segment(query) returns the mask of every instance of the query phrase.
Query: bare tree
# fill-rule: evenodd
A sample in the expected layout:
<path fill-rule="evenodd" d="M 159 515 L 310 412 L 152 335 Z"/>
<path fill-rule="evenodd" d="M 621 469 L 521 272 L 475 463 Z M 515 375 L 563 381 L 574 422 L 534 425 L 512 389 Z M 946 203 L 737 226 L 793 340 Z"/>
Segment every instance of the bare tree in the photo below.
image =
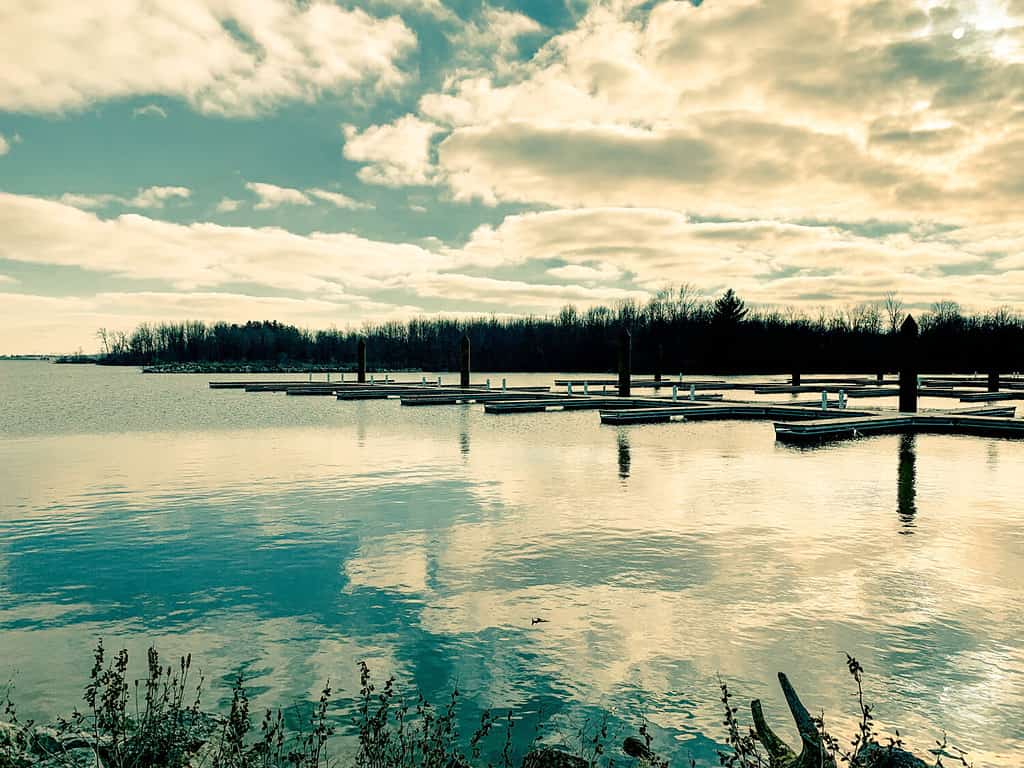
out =
<path fill-rule="evenodd" d="M 894 291 L 890 291 L 885 296 L 883 303 L 883 307 L 888 320 L 890 333 L 897 333 L 903 318 L 904 310 L 904 302 Z"/>
<path fill-rule="evenodd" d="M 100 340 L 102 349 L 104 355 L 110 355 L 109 338 L 108 330 L 104 327 L 97 329 L 96 336 Z"/>

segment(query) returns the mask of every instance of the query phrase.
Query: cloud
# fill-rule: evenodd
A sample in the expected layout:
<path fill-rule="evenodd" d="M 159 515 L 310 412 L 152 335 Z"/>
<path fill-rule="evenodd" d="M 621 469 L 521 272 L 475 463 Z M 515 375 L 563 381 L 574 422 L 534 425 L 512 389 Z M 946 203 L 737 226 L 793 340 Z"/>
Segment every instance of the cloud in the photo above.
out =
<path fill-rule="evenodd" d="M 359 178 L 366 183 L 388 186 L 425 185 L 433 183 L 433 175 L 430 151 L 432 137 L 442 130 L 439 126 L 420 119 L 413 115 L 407 115 L 390 124 L 372 125 L 360 132 L 354 125 L 344 125 L 345 143 L 343 154 L 347 159 L 367 163 L 359 172 Z"/>
<path fill-rule="evenodd" d="M 454 65 L 460 68 L 485 69 L 497 76 L 508 74 L 519 65 L 519 38 L 541 33 L 543 28 L 537 21 L 523 14 L 486 5 L 477 20 L 464 23 L 451 38 L 451 46 L 454 53 Z"/>
<path fill-rule="evenodd" d="M 247 182 L 244 186 L 259 198 L 259 202 L 254 206 L 256 210 L 265 210 L 278 207 L 285 204 L 292 205 L 310 206 L 314 204 L 306 194 L 297 189 L 282 187 L 267 183 Z"/>
<path fill-rule="evenodd" d="M 1013 158 L 1024 140 L 1024 113 L 1016 96 L 1024 76 L 1024 10 L 996 13 L 967 2 L 922 5 L 913 0 L 840 1 L 836 2 L 742 0 L 734 3 L 624 2 L 592 3 L 575 27 L 548 40 L 529 62 L 483 68 L 455 64 L 439 90 L 422 96 L 413 119 L 441 128 L 435 165 L 421 152 L 417 175 L 449 186 L 456 199 L 562 206 L 662 206 L 732 217 L 928 220 L 959 224 L 1010 217 L 1019 204 L 1020 181 Z M 958 27 L 969 30 L 959 41 L 951 35 Z"/>
<path fill-rule="evenodd" d="M 499 225 L 478 227 L 464 246 L 447 251 L 460 269 L 505 269 L 557 260 L 567 265 L 547 270 L 550 276 L 583 284 L 597 282 L 605 273 L 612 282 L 614 270 L 629 272 L 635 289 L 653 292 L 668 284 L 688 283 L 710 296 L 732 286 L 747 299 L 758 303 L 784 305 L 848 304 L 880 300 L 888 290 L 897 290 L 909 301 L 927 304 L 946 295 L 958 295 L 963 303 L 985 308 L 1024 298 L 1024 262 L 1010 255 L 1024 253 L 1024 227 L 1017 223 L 965 229 L 901 231 L 871 238 L 838 224 L 797 224 L 772 220 L 701 222 L 675 211 L 653 208 L 605 208 L 546 211 L 509 216 Z"/>
<path fill-rule="evenodd" d="M 192 193 L 189 188 L 177 186 L 154 186 L 139 191 L 128 203 L 131 207 L 144 208 L 162 208 L 168 200 L 178 199 L 183 200 L 188 199 Z"/>
<path fill-rule="evenodd" d="M 398 87 L 406 78 L 399 65 L 416 44 L 415 34 L 397 17 L 379 19 L 358 8 L 346 10 L 326 0 L 298 4 L 288 0 L 156 0 L 144 3 L 134 0 L 96 0 L 70 9 L 64 0 L 43 0 L 10 4 L 0 13 L 7 49 L 4 77 L 0 83 L 0 110 L 51 113 L 80 109 L 99 101 L 151 94 L 180 98 L 202 113 L 250 117 L 289 101 L 312 102 L 324 93 L 364 88 L 379 92 Z"/>
<path fill-rule="evenodd" d="M 547 274 L 560 279 L 585 283 L 606 282 L 617 280 L 622 276 L 622 272 L 616 267 L 607 263 L 597 263 L 597 266 L 591 266 L 571 264 L 546 270 Z"/>
<path fill-rule="evenodd" d="M 449 9 L 439 0 L 368 0 L 371 7 L 387 11 L 410 12 L 430 16 L 440 21 L 447 22 L 454 22 L 459 20 L 458 16 Z"/>
<path fill-rule="evenodd" d="M 155 104 L 149 104 L 142 107 L 135 108 L 132 113 L 133 117 L 155 117 L 166 118 L 167 114 L 166 110 Z"/>
<path fill-rule="evenodd" d="M 179 224 L 127 213 L 109 220 L 60 202 L 0 192 L 0 230 L 5 233 L 0 245 L 0 258 L 32 264 L 65 265 L 136 280 L 162 280 L 184 291 L 238 284 L 260 285 L 282 291 L 324 294 L 336 298 L 359 292 L 414 284 L 414 276 L 450 267 L 453 258 L 417 246 L 373 241 L 347 233 L 314 233 L 306 237 L 275 228 L 228 227 L 210 223 Z"/>
<path fill-rule="evenodd" d="M 567 303 L 583 303 L 588 305 L 628 300 L 644 301 L 650 296 L 646 291 L 615 288 L 594 288 L 571 284 L 539 284 L 516 280 L 507 280 L 453 273 L 444 273 L 425 277 L 418 282 L 416 289 L 419 296 L 445 298 L 458 297 L 464 301 L 497 304 L 505 306 L 524 307 L 550 311 Z"/>
<path fill-rule="evenodd" d="M 0 134 L 0 156 L 6 155 L 10 150 L 10 144 L 2 134 Z"/>
<path fill-rule="evenodd" d="M 330 203 L 339 208 L 353 210 L 368 210 L 374 208 L 373 204 L 364 202 L 358 201 L 343 194 L 316 188 L 307 190 L 308 194 Z"/>
<path fill-rule="evenodd" d="M 230 213 L 239 210 L 243 204 L 243 201 L 235 199 L 224 197 L 218 203 L 216 207 L 216 211 L 223 213 Z"/>
<path fill-rule="evenodd" d="M 191 190 L 185 187 L 175 186 L 154 186 L 139 189 L 133 197 L 127 198 L 107 193 L 90 194 L 78 193 L 64 193 L 60 198 L 61 203 L 79 208 L 91 210 L 104 208 L 111 205 L 119 205 L 125 207 L 148 209 L 163 208 L 166 203 L 171 200 L 185 200 L 191 197 Z"/>

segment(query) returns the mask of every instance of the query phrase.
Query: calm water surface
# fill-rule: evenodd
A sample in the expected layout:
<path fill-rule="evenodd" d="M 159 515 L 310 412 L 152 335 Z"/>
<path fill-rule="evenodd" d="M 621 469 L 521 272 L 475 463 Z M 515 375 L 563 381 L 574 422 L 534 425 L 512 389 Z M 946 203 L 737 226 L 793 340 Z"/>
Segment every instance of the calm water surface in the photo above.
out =
<path fill-rule="evenodd" d="M 456 683 L 464 694 L 467 730 L 483 707 L 512 708 L 522 716 L 518 739 L 573 729 L 602 709 L 620 729 L 648 718 L 661 751 L 711 764 L 721 733 L 716 676 L 721 673 L 741 700 L 761 696 L 772 721 L 796 742 L 774 675 L 787 670 L 812 711 L 824 708 L 836 729 L 853 724 L 853 704 L 843 651 L 861 658 L 879 718 L 923 752 L 944 730 L 982 766 L 1024 764 L 1024 443 L 983 438 L 886 436 L 803 450 L 777 445 L 770 423 L 675 424 L 621 428 L 601 426 L 595 412 L 486 416 L 480 406 L 402 409 L 396 401 L 354 403 L 207 389 L 205 376 L 143 376 L 134 370 L 5 362 L 0 365 L 0 677 L 13 676 L 23 713 L 43 717 L 77 704 L 96 636 L 138 654 L 151 642 L 168 655 L 191 651 L 219 698 L 233 673 L 244 671 L 260 705 L 310 700 L 329 677 L 338 693 L 336 714 L 343 718 L 357 688 L 356 660 L 439 699 Z M 512 375 L 514 383 L 550 383 L 552 376 Z"/>

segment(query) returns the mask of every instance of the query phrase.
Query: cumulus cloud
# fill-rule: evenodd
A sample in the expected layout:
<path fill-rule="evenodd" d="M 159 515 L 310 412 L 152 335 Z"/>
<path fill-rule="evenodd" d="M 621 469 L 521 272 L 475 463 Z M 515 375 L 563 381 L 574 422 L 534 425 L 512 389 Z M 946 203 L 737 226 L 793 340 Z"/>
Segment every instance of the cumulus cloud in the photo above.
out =
<path fill-rule="evenodd" d="M 162 208 L 168 200 L 177 199 L 188 199 L 191 194 L 191 190 L 185 187 L 177 186 L 154 186 L 139 191 L 128 203 L 130 207 L 145 208 Z"/>
<path fill-rule="evenodd" d="M 564 280 L 586 283 L 607 282 L 619 279 L 622 275 L 622 271 L 613 265 L 606 263 L 597 263 L 596 266 L 573 264 L 551 268 L 545 271 L 552 276 Z"/>
<path fill-rule="evenodd" d="M 163 208 L 168 201 L 175 200 L 187 200 L 191 195 L 191 190 L 185 187 L 177 186 L 152 186 L 139 189 L 134 196 L 128 198 L 108 193 L 87 194 L 83 193 L 65 193 L 59 198 L 62 203 L 78 208 L 91 210 L 104 208 L 111 205 L 119 205 L 125 207 L 145 209 L 154 209 Z"/>
<path fill-rule="evenodd" d="M 322 189 L 316 188 L 307 190 L 309 195 L 330 203 L 336 207 L 344 209 L 355 210 L 367 210 L 375 208 L 372 204 L 356 200 L 343 194 Z"/>
<path fill-rule="evenodd" d="M 1006 10 L 966 1 L 920 4 L 913 0 L 815 2 L 743 0 L 725 4 L 593 2 L 574 28 L 550 39 L 530 61 L 508 68 L 454 68 L 439 91 L 423 95 L 414 119 L 442 128 L 435 166 L 420 166 L 420 176 L 448 184 L 457 199 L 576 206 L 615 205 L 663 206 L 735 217 L 886 219 L 932 219 L 964 224 L 976 219 L 998 220 L 1014 214 L 1021 184 L 1013 158 L 1024 134 L 1024 115 L 1016 97 L 1024 71 L 1024 23 Z"/>
<path fill-rule="evenodd" d="M 313 188 L 302 190 L 274 185 L 260 182 L 249 182 L 244 186 L 259 198 L 259 202 L 253 207 L 257 210 L 266 210 L 286 205 L 310 206 L 314 204 L 314 198 L 330 204 L 338 208 L 353 210 L 365 210 L 374 208 L 372 204 L 359 201 L 340 193 L 318 188 Z M 230 201 L 229 205 L 234 205 L 226 210 L 237 210 L 239 201 Z"/>
<path fill-rule="evenodd" d="M 245 188 L 256 195 L 259 199 L 255 206 L 255 210 L 265 210 L 278 207 L 282 205 L 293 205 L 310 206 L 314 204 L 307 195 L 298 189 L 283 187 L 267 183 L 257 182 L 246 182 Z"/>
<path fill-rule="evenodd" d="M 430 155 L 432 137 L 442 130 L 439 126 L 420 119 L 413 115 L 407 115 L 389 124 L 373 125 L 361 131 L 352 125 L 344 125 L 345 143 L 343 153 L 347 159 L 367 163 L 359 172 L 359 178 L 366 183 L 388 186 L 425 185 L 433 183 L 433 168 Z"/>
<path fill-rule="evenodd" d="M 478 19 L 465 23 L 451 39 L 455 65 L 461 68 L 475 68 L 486 69 L 498 76 L 506 75 L 519 65 L 519 38 L 540 33 L 544 28 L 536 21 L 525 14 L 485 5 Z"/>
<path fill-rule="evenodd" d="M 306 237 L 275 228 L 228 227 L 210 223 L 183 225 L 129 213 L 105 220 L 91 213 L 58 202 L 0 192 L 0 231 L 6 233 L 0 245 L 0 258 L 36 264 L 67 265 L 133 279 L 164 280 L 181 290 L 205 289 L 226 284 L 246 283 L 293 291 L 329 293 L 336 297 L 358 291 L 402 284 L 414 275 L 450 266 L 452 258 L 412 245 L 373 241 L 347 233 L 314 233 Z"/>
<path fill-rule="evenodd" d="M 646 291 L 607 287 L 599 288 L 588 287 L 572 284 L 539 284 L 516 280 L 508 280 L 454 273 L 445 273 L 425 277 L 417 283 L 416 292 L 422 296 L 441 298 L 459 297 L 464 301 L 551 310 L 568 303 L 589 305 L 627 300 L 643 301 L 650 297 Z"/>
<path fill-rule="evenodd" d="M 834 224 L 798 224 L 767 220 L 715 222 L 699 221 L 675 211 L 651 208 L 592 208 L 537 212 L 506 217 L 500 225 L 478 227 L 465 245 L 449 253 L 460 266 L 492 269 L 559 259 L 568 265 L 547 270 L 554 277 L 585 284 L 612 278 L 615 269 L 629 271 L 637 289 L 653 292 L 667 284 L 689 283 L 710 296 L 730 286 L 755 303 L 806 305 L 879 301 L 889 289 L 899 291 L 909 301 L 926 304 L 946 295 L 959 295 L 964 303 L 984 307 L 1024 299 L 1024 260 L 1007 255 L 1024 252 L 1024 227 L 1017 223 L 937 231 L 899 231 L 873 238 Z"/>
<path fill-rule="evenodd" d="M 0 156 L 7 154 L 10 150 L 10 144 L 2 134 L 0 134 Z"/>
<path fill-rule="evenodd" d="M 297 3 L 290 0 L 97 0 L 72 6 L 62 0 L 41 0 L 31 3 L 9 3 L 0 8 L 0 25 L 6 41 L 5 72 L 0 84 L 0 110 L 51 113 L 77 109 L 102 100 L 152 94 L 181 98 L 203 113 L 249 117 L 288 101 L 312 101 L 325 92 L 339 92 L 363 86 L 378 91 L 395 88 L 405 80 L 400 63 L 416 44 L 415 36 L 398 17 L 377 18 L 360 9 L 345 9 L 325 0 Z"/>
<path fill-rule="evenodd" d="M 243 201 L 226 197 L 223 197 L 218 203 L 216 207 L 217 212 L 226 213 L 234 212 L 240 209 L 243 204 Z"/>

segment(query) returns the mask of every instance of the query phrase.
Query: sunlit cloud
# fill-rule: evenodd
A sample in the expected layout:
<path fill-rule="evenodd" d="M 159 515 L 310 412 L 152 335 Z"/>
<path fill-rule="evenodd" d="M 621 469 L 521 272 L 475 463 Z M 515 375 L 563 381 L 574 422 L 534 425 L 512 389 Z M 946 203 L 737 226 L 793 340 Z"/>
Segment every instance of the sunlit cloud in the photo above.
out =
<path fill-rule="evenodd" d="M 179 200 L 187 200 L 191 195 L 191 191 L 188 187 L 172 186 L 153 186 L 137 190 L 135 195 L 129 198 L 107 193 L 90 194 L 80 193 L 66 193 L 60 196 L 60 202 L 82 209 L 100 209 L 114 204 L 130 208 L 153 209 L 163 208 L 168 201 Z"/>
<path fill-rule="evenodd" d="M 0 85 L 0 109 L 48 113 L 79 109 L 95 102 L 138 95 L 159 94 L 183 99 L 200 112 L 233 116 L 255 115 L 286 101 L 312 102 L 320 94 L 366 86 L 373 90 L 392 89 L 406 80 L 400 63 L 416 43 L 415 36 L 398 17 L 376 18 L 360 9 L 344 9 L 323 0 L 298 5 L 288 0 L 160 0 L 150 3 L 99 0 L 71 8 L 61 0 L 44 0 L 32 4 L 13 3 L 0 12 L 0 24 L 6 44 L 5 75 Z"/>
<path fill-rule="evenodd" d="M 246 182 L 245 187 L 260 199 L 254 206 L 256 210 L 265 210 L 284 205 L 293 205 L 310 206 L 314 204 L 307 195 L 298 189 L 288 188 L 261 182 Z"/>

